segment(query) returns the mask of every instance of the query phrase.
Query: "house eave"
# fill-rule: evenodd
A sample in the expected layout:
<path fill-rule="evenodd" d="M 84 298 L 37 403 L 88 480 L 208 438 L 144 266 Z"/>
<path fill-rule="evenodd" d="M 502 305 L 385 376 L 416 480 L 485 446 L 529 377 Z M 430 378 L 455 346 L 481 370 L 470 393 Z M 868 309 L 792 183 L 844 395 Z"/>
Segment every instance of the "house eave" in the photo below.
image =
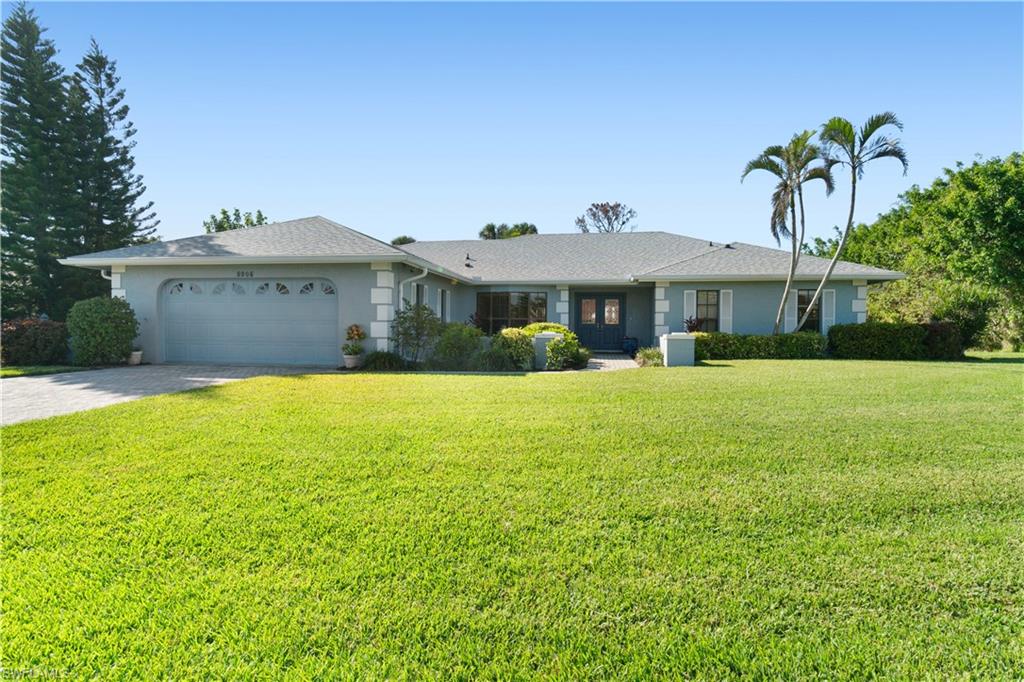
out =
<path fill-rule="evenodd" d="M 381 254 L 383 255 L 335 256 L 151 256 L 116 258 L 72 257 L 58 260 L 61 265 L 90 268 L 107 268 L 115 265 L 136 267 L 141 266 L 158 266 L 229 265 L 234 266 L 246 264 L 339 264 L 379 262 L 404 263 L 425 268 L 436 274 L 454 279 L 464 283 L 474 283 L 471 279 L 430 262 L 411 255 L 399 254 Z"/>
<path fill-rule="evenodd" d="M 656 275 L 658 276 L 644 275 L 638 276 L 636 281 L 645 282 L 722 282 L 745 281 L 755 282 L 762 281 L 783 282 L 787 279 L 786 275 L 769 275 L 765 274 L 749 275 L 725 275 L 703 274 L 701 275 L 673 276 Z M 891 273 L 887 274 L 850 274 L 832 275 L 829 281 L 846 281 L 861 280 L 877 282 L 900 280 L 905 278 L 904 273 Z M 821 274 L 798 275 L 794 279 L 799 281 L 812 280 L 821 280 Z"/>

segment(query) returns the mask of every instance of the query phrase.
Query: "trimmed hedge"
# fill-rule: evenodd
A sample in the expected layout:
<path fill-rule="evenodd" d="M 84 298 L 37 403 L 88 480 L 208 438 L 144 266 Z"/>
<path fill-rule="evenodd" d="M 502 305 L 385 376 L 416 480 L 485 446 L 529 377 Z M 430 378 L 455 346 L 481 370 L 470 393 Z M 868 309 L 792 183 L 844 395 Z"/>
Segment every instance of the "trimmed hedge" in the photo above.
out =
<path fill-rule="evenodd" d="M 65 363 L 68 355 L 68 334 L 66 324 L 59 322 L 36 318 L 21 318 L 3 322 L 0 334 L 0 351 L 4 365 L 52 365 Z"/>
<path fill-rule="evenodd" d="M 492 353 L 504 353 L 511 359 L 514 369 L 521 370 L 532 370 L 534 365 L 534 351 L 532 337 L 521 328 L 505 328 L 498 334 L 494 335 L 491 346 Z"/>
<path fill-rule="evenodd" d="M 365 371 L 399 371 L 407 369 L 407 363 L 401 356 L 393 352 L 381 351 L 375 351 L 366 355 L 360 368 Z"/>
<path fill-rule="evenodd" d="M 811 332 L 804 332 L 776 335 L 745 335 L 716 332 L 697 332 L 695 336 L 695 357 L 696 361 L 709 360 L 748 359 L 816 359 L 824 356 L 826 341 L 824 336 Z"/>
<path fill-rule="evenodd" d="M 953 322 L 938 322 L 921 324 L 907 323 L 866 322 L 868 323 L 834 325 L 828 331 L 828 350 L 833 357 L 843 359 L 906 360 L 955 360 L 962 358 L 962 341 L 959 329 Z"/>
<path fill-rule="evenodd" d="M 457 322 L 446 324 L 433 347 L 431 355 L 426 364 L 427 369 L 446 371 L 467 370 L 473 369 L 474 360 L 483 345 L 483 332 L 474 326 Z"/>
<path fill-rule="evenodd" d="M 132 350 L 132 344 L 138 333 L 138 322 L 131 307 L 125 299 L 117 297 L 96 297 L 75 303 L 67 316 L 67 326 L 70 337 L 74 365 L 83 366 L 115 365 L 125 362 Z"/>

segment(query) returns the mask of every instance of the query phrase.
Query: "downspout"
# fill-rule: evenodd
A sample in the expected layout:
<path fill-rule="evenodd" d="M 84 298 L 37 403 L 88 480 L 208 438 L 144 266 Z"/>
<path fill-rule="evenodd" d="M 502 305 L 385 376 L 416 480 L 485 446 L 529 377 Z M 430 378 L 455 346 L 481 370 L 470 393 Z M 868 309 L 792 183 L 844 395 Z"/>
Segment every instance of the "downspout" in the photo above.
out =
<path fill-rule="evenodd" d="M 104 269 L 100 269 L 99 271 L 102 277 L 107 280 L 111 282 L 112 278 L 109 270 L 107 271 L 102 270 Z"/>
<path fill-rule="evenodd" d="M 406 279 L 399 282 L 397 289 L 397 295 L 398 299 L 395 306 L 395 312 L 397 313 L 400 306 L 401 306 L 403 298 L 402 293 L 406 284 L 411 283 L 426 277 L 428 274 L 428 269 L 424 266 L 421 273 Z"/>

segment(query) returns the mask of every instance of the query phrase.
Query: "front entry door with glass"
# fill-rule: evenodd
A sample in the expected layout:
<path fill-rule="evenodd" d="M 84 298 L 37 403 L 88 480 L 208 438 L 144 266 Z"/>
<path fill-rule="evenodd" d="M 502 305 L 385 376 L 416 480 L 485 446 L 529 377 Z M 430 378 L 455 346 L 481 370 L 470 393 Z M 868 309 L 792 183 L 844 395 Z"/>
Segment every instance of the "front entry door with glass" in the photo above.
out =
<path fill-rule="evenodd" d="M 625 333 L 624 295 L 619 293 L 608 293 L 604 294 L 577 294 L 577 320 L 576 331 L 582 345 L 592 350 L 620 351 Z"/>

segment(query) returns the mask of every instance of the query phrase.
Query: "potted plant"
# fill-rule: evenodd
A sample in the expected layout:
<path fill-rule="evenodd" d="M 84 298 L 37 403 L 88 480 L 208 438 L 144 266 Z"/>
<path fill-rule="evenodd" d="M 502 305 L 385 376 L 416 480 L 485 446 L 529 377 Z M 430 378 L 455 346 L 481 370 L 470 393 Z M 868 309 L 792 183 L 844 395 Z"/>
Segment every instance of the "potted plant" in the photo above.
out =
<path fill-rule="evenodd" d="M 140 365 L 142 361 L 143 353 L 142 348 L 134 347 L 131 352 L 128 359 L 128 365 Z"/>
<path fill-rule="evenodd" d="M 366 333 L 358 324 L 354 324 L 347 327 L 346 339 L 348 343 L 344 344 L 342 348 L 345 369 L 354 369 L 359 367 L 363 350 L 363 346 L 359 342 L 366 338 Z"/>

